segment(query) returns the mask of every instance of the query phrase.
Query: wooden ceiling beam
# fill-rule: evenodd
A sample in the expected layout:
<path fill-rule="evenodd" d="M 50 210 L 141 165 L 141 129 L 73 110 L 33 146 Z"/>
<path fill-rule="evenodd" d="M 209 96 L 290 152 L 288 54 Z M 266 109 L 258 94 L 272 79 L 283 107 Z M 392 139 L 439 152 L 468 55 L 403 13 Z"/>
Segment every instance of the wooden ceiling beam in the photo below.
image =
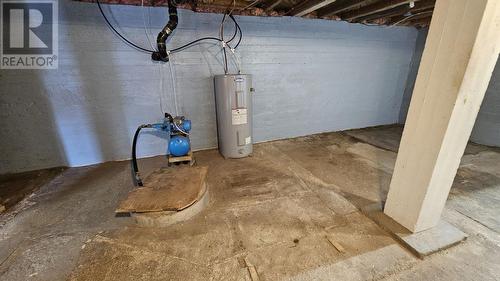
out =
<path fill-rule="evenodd" d="M 297 6 L 292 7 L 292 9 L 287 14 L 292 16 L 296 16 L 300 17 L 308 14 L 319 9 L 335 2 L 337 0 L 313 0 L 311 1 L 305 1 L 305 3 L 298 4 Z"/>
<path fill-rule="evenodd" d="M 406 13 L 408 9 L 404 6 L 398 6 L 398 7 L 384 11 L 369 15 L 357 18 L 352 22 L 359 22 L 375 20 L 382 18 L 384 18 L 396 16 L 401 15 Z"/>
<path fill-rule="evenodd" d="M 351 1 L 347 1 L 342 4 L 339 4 L 339 5 L 335 3 L 319 10 L 318 11 L 318 16 L 321 17 L 325 17 L 332 16 L 357 7 L 361 5 L 366 2 L 368 1 L 366 0 L 353 0 Z"/>
<path fill-rule="evenodd" d="M 427 17 L 432 16 L 433 10 L 431 9 L 426 11 L 421 11 L 417 13 L 411 14 L 413 15 L 403 15 L 391 18 L 388 24 L 398 24 L 403 22 L 410 21 L 418 19 Z"/>
<path fill-rule="evenodd" d="M 396 22 L 407 16 L 406 14 L 410 13 L 412 14 L 416 14 L 423 11 L 433 10 L 435 4 L 435 0 L 421 0 L 415 4 L 413 8 L 408 5 L 404 5 L 388 10 L 370 15 L 354 19 L 357 22 L 377 20 L 382 18 L 397 17 L 397 20 L 389 20 L 392 22 Z"/>
<path fill-rule="evenodd" d="M 247 5 L 245 5 L 243 9 L 247 9 L 251 8 L 255 6 L 261 2 L 261 0 L 256 0 L 251 3 Z"/>
<path fill-rule="evenodd" d="M 266 12 L 268 12 L 273 10 L 284 0 L 274 0 L 270 2 L 265 9 Z"/>
<path fill-rule="evenodd" d="M 404 5 L 408 5 L 412 2 L 417 2 L 420 0 L 392 0 L 388 1 L 382 1 L 360 8 L 360 9 L 345 13 L 339 16 L 344 20 L 352 21 L 354 19 L 366 16 L 384 11 L 398 7 Z"/>
<path fill-rule="evenodd" d="M 422 27 L 425 26 L 429 26 L 432 18 L 432 14 L 431 16 L 424 17 L 417 19 L 413 20 L 409 20 L 407 24 L 413 26 L 418 26 Z"/>

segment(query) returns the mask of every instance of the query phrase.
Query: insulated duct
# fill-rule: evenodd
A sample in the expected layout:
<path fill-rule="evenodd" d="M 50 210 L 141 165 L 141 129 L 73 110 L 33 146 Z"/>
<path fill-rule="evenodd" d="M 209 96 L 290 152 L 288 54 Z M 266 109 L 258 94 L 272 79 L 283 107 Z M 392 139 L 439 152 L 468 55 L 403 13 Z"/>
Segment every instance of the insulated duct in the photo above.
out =
<path fill-rule="evenodd" d="M 169 60 L 166 47 L 166 41 L 169 35 L 174 31 L 177 26 L 178 22 L 177 8 L 173 0 L 168 0 L 169 21 L 165 26 L 159 33 L 157 37 L 157 51 L 152 53 L 152 60 L 158 61 L 162 61 L 166 62 Z"/>

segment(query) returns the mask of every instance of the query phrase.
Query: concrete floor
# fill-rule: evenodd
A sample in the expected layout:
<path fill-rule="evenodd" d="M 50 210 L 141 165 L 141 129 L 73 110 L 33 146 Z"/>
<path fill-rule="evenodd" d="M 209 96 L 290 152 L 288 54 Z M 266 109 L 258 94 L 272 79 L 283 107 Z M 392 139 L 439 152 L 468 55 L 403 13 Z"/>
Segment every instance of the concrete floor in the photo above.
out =
<path fill-rule="evenodd" d="M 256 145 L 253 157 L 239 160 L 225 160 L 214 150 L 195 153 L 198 164 L 209 166 L 208 180 L 211 198 L 210 206 L 190 220 L 165 228 L 142 228 L 135 225 L 131 218 L 114 216 L 114 209 L 132 187 L 129 162 L 116 162 L 88 167 L 68 169 L 0 217 L 0 280 L 251 280 L 247 266 L 255 268 L 260 280 L 500 280 L 500 150 L 471 144 L 467 150 L 443 215 L 446 220 L 470 235 L 464 243 L 421 260 L 414 256 L 357 209 L 384 201 L 389 184 L 401 132 L 401 127 L 391 126 L 338 133 L 329 133 Z M 144 175 L 165 164 L 162 157 L 141 160 L 140 165 Z"/>

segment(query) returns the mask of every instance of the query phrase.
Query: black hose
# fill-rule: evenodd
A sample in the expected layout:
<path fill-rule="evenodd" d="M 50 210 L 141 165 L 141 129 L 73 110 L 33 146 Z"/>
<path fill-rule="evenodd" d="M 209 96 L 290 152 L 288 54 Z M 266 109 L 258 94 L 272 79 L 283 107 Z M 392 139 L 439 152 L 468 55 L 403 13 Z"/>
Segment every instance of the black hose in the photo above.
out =
<path fill-rule="evenodd" d="M 143 186 L 142 179 L 140 178 L 140 174 L 138 168 L 136 153 L 136 147 L 138 136 L 142 128 L 150 128 L 153 126 L 150 124 L 143 124 L 138 127 L 136 131 L 133 139 L 132 150 L 132 163 L 135 180 L 138 186 Z"/>
<path fill-rule="evenodd" d="M 152 50 L 149 50 L 139 46 L 125 38 L 123 35 L 118 32 L 110 22 L 103 11 L 103 10 L 99 1 L 100 0 L 96 0 L 100 12 L 105 20 L 107 24 L 113 31 L 116 34 L 123 40 L 130 45 L 139 50 L 150 53 L 154 53 L 153 52 Z"/>

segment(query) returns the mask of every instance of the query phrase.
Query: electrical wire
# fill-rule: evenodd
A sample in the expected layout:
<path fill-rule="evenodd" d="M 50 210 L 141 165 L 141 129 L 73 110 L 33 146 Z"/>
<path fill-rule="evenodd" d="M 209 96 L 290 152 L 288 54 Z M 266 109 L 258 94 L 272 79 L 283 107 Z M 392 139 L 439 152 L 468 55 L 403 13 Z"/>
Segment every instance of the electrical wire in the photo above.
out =
<path fill-rule="evenodd" d="M 189 47 L 202 41 L 208 40 L 212 40 L 216 41 L 221 42 L 221 40 L 220 38 L 212 37 L 203 37 L 181 46 L 170 50 L 170 53 L 176 53 L 181 51 Z"/>
<path fill-rule="evenodd" d="M 232 9 L 225 13 L 221 23 L 220 34 L 220 38 L 212 37 L 206 37 L 200 38 L 170 50 L 169 54 L 177 53 L 203 41 L 217 41 L 222 43 L 222 45 L 224 56 L 224 65 L 225 73 L 228 73 L 227 53 L 225 48 L 229 47 L 236 60 L 238 71 L 240 70 L 236 55 L 234 52 L 241 43 L 243 34 L 242 33 L 241 28 L 232 14 L 235 9 L 236 1 L 232 0 Z M 148 53 L 153 53 L 156 49 L 149 35 L 148 29 L 144 12 L 144 0 L 141 0 L 142 13 L 143 19 L 144 31 L 152 50 L 147 49 L 140 46 L 129 40 L 118 31 L 111 23 L 103 11 L 100 1 L 96 0 L 100 12 L 110 29 L 125 42 L 138 50 Z M 235 25 L 235 30 L 230 40 L 225 43 L 223 33 L 225 20 L 229 16 Z M 235 47 L 229 45 L 237 36 L 239 37 Z M 255 2 L 246 7 L 248 7 L 259 1 L 253 1 Z M 163 106 L 161 105 L 162 114 L 163 112 Z"/>
<path fill-rule="evenodd" d="M 184 131 L 185 130 L 183 130 L 177 125 L 175 121 L 172 122 L 172 123 L 176 129 L 187 136 L 189 136 L 189 133 Z"/>
<path fill-rule="evenodd" d="M 132 42 L 126 38 L 121 34 L 117 31 L 108 19 L 105 14 L 103 10 L 99 1 L 100 0 L 96 0 L 100 12 L 105 20 L 107 24 L 114 32 L 117 35 L 123 40 L 127 43 L 135 48 L 144 52 L 151 53 L 153 53 L 153 51 L 142 47 Z"/>
<path fill-rule="evenodd" d="M 174 72 L 173 67 L 173 58 L 169 53 L 169 65 L 171 77 L 172 90 L 174 99 L 174 103 L 175 113 L 176 116 L 179 116 L 179 112 L 178 108 L 177 97 L 176 84 Z"/>
<path fill-rule="evenodd" d="M 228 62 L 226 48 L 225 46 L 221 49 L 223 50 L 224 66 L 224 70 L 225 74 L 228 74 Z"/>
<path fill-rule="evenodd" d="M 242 34 L 241 29 L 238 24 L 232 13 L 235 7 L 235 0 L 233 0 L 233 7 L 230 11 L 225 13 L 221 21 L 219 32 L 219 36 L 222 43 L 223 60 L 224 66 L 224 71 L 226 75 L 229 70 L 228 65 L 228 61 L 226 47 L 229 47 L 234 57 L 236 66 L 240 74 L 240 70 L 239 64 L 235 52 L 235 50 L 241 42 L 242 38 Z M 230 40 L 226 41 L 224 39 L 224 26 L 228 16 L 234 23 L 234 31 L 233 35 Z M 238 42 L 234 48 L 230 44 L 236 37 L 239 34 Z"/>
<path fill-rule="evenodd" d="M 256 0 L 254 1 L 250 4 L 246 6 L 245 7 L 240 9 L 239 11 L 243 11 L 251 7 L 252 7 L 260 1 L 261 0 Z"/>
<path fill-rule="evenodd" d="M 239 37 L 238 41 L 235 47 L 233 48 L 235 49 L 239 46 L 242 40 L 243 35 L 242 32 L 242 31 L 239 25 L 233 15 L 230 15 L 230 18 L 232 18 L 239 33 L 240 34 Z"/>
<path fill-rule="evenodd" d="M 224 25 L 227 14 L 225 12 L 220 25 L 220 27 L 219 36 L 221 40 L 222 44 L 223 57 L 224 69 L 224 73 L 227 74 L 228 74 L 228 64 L 227 60 L 226 47 L 227 43 L 224 40 Z"/>
<path fill-rule="evenodd" d="M 129 40 L 119 32 L 118 31 L 110 22 L 104 12 L 99 1 L 100 0 L 96 0 L 96 2 L 99 8 L 101 14 L 112 31 L 124 41 L 128 44 L 141 51 L 149 53 L 153 53 L 155 51 L 141 47 L 134 43 Z M 179 52 L 196 44 L 203 41 L 209 40 L 213 40 L 221 42 L 220 38 L 212 37 L 202 37 L 204 38 L 200 38 L 176 48 L 175 48 L 169 51 L 173 53 Z"/>
<path fill-rule="evenodd" d="M 160 110 L 163 116 L 165 113 L 165 112 L 163 108 L 163 87 L 164 89 L 163 82 L 163 77 L 162 70 L 163 66 L 162 64 L 158 64 L 159 68 L 159 72 L 160 86 L 159 96 L 160 104 Z"/>
<path fill-rule="evenodd" d="M 403 19 L 396 22 L 390 25 L 389 28 L 392 27 L 393 27 L 409 19 L 419 15 L 425 14 L 432 13 L 432 11 L 425 11 L 427 12 L 422 12 L 411 15 L 404 18 Z"/>
<path fill-rule="evenodd" d="M 238 34 L 237 22 L 236 21 L 232 15 L 229 15 L 232 20 L 235 24 L 233 36 L 232 35 L 231 39 L 226 42 L 228 44 L 234 40 Z"/>
<path fill-rule="evenodd" d="M 234 50 L 235 49 L 229 49 L 231 50 L 231 54 L 233 55 L 237 70 L 238 70 L 238 74 L 241 74 L 241 63 L 239 59 Z"/>
<path fill-rule="evenodd" d="M 146 20 L 144 11 L 145 9 L 144 4 L 144 0 L 141 0 L 142 13 L 144 29 L 145 34 L 150 45 L 152 49 L 156 51 L 156 49 L 150 38 L 149 34 L 150 32 L 150 28 L 148 32 L 148 30 L 146 26 Z M 149 8 L 148 11 L 148 19 L 150 19 L 149 12 Z"/>

